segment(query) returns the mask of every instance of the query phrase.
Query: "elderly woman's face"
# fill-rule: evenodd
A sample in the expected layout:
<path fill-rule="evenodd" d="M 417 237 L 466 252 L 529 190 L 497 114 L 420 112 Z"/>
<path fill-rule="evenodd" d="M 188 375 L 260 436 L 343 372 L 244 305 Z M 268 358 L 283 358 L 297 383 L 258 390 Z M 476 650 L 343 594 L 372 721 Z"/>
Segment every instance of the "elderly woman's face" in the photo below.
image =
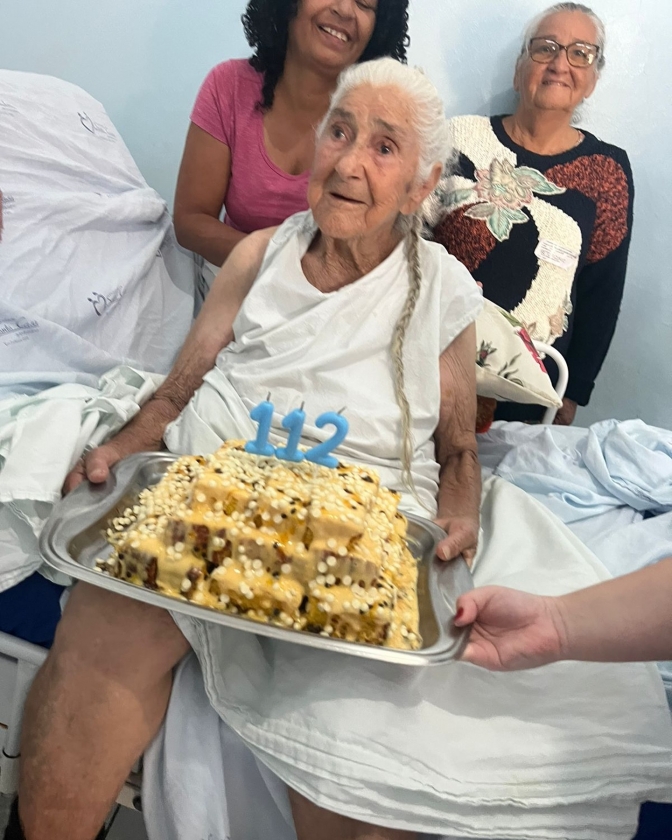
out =
<path fill-rule="evenodd" d="M 337 73 L 356 62 L 361 56 L 369 42 L 375 27 L 378 0 L 299 0 L 297 13 L 289 28 L 289 49 L 301 57 L 304 62 L 313 63 L 320 68 L 328 68 Z"/>
<path fill-rule="evenodd" d="M 332 113 L 318 142 L 313 171 L 308 191 L 308 201 L 317 223 L 323 233 L 334 238 L 345 239 L 368 236 L 378 231 L 391 231 L 399 213 L 408 214 L 415 212 L 435 183 L 418 184 L 416 176 L 420 153 L 419 140 L 414 122 L 414 107 L 407 94 L 396 87 L 377 87 L 363 85 L 348 93 Z"/>
<path fill-rule="evenodd" d="M 522 58 L 516 70 L 514 85 L 521 97 L 521 103 L 524 107 L 571 112 L 585 99 L 591 95 L 597 82 L 597 63 L 587 67 L 575 67 L 568 62 L 566 51 L 560 50 L 555 58 L 549 64 L 539 64 L 526 55 Z M 588 44 L 597 44 L 597 32 L 594 22 L 582 12 L 561 12 L 550 15 L 542 21 L 534 37 L 551 39 L 564 46 L 578 42 Z"/>

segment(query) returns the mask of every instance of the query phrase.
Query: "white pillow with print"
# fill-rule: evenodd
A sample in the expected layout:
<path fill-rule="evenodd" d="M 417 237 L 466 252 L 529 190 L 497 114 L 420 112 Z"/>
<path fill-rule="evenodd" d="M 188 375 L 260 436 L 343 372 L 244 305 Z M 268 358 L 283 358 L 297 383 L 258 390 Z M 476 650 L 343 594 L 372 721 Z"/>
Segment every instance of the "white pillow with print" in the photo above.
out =
<path fill-rule="evenodd" d="M 542 360 L 523 325 L 507 312 L 486 299 L 482 310 L 476 321 L 477 345 L 476 365 L 477 383 L 477 394 L 482 397 L 493 398 L 498 401 L 540 405 L 548 407 L 561 407 L 562 402 L 556 393 Z"/>

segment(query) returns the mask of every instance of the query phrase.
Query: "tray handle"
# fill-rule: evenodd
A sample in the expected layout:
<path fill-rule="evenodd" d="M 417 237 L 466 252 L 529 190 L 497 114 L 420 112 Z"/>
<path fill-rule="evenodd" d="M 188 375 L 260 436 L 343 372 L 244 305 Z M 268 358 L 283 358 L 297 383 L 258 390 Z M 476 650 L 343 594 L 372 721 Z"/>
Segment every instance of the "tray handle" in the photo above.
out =
<path fill-rule="evenodd" d="M 437 621 L 445 628 L 451 624 L 456 612 L 456 600 L 462 592 L 454 592 L 455 571 L 451 567 L 451 563 L 464 562 L 461 556 L 452 561 L 444 561 L 436 558 L 432 561 L 436 568 L 431 595 Z"/>
<path fill-rule="evenodd" d="M 434 574 L 430 576 L 430 594 L 436 620 L 439 625 L 441 635 L 445 639 L 450 638 L 456 646 L 454 658 L 459 658 L 468 641 L 470 628 L 457 628 L 453 623 L 456 612 L 456 603 L 460 595 L 472 589 L 474 585 L 470 570 L 462 555 L 450 561 L 444 561 L 434 557 Z"/>

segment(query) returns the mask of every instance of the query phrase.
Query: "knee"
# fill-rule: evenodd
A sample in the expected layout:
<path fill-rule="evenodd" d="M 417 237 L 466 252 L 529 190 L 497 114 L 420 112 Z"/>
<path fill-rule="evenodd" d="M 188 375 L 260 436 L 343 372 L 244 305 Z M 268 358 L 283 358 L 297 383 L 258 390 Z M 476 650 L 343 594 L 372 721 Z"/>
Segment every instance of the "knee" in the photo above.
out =
<path fill-rule="evenodd" d="M 190 648 L 168 612 L 93 586 L 79 583 L 74 589 L 58 626 L 54 643 L 46 665 L 67 680 L 81 674 L 88 678 L 103 677 L 140 686 L 153 684 L 167 675 Z"/>

